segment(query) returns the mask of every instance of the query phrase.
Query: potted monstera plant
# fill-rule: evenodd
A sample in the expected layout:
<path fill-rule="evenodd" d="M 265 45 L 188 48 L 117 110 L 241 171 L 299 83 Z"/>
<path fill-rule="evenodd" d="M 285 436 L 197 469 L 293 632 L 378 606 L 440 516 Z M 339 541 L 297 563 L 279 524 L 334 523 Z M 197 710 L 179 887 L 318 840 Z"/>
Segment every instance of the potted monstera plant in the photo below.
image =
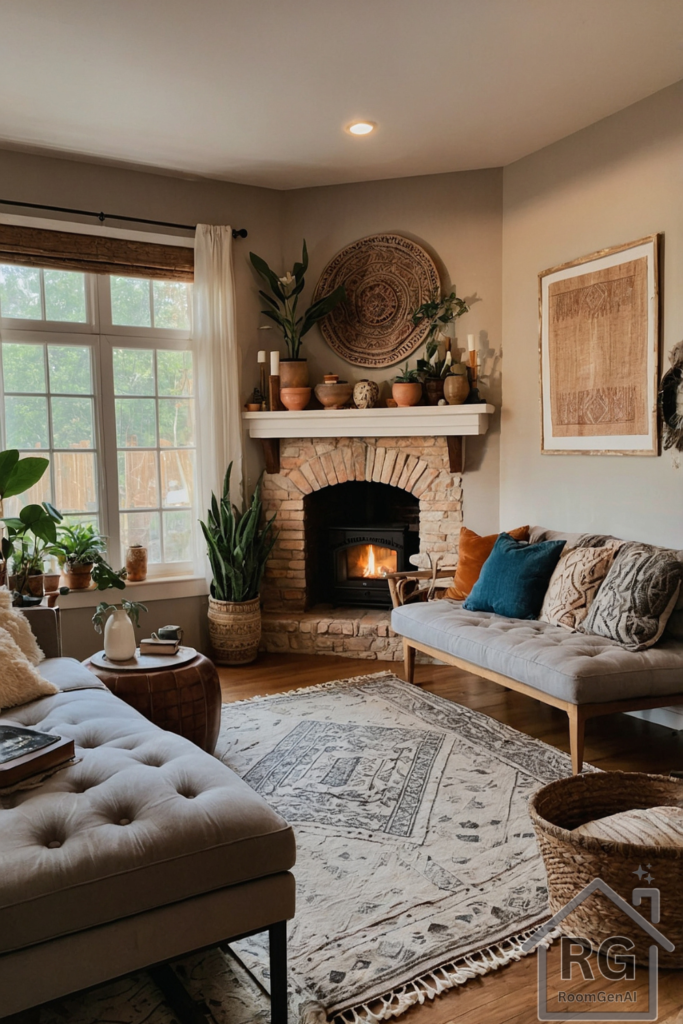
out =
<path fill-rule="evenodd" d="M 220 501 L 213 493 L 206 522 L 201 522 L 213 577 L 209 597 L 209 633 L 215 661 L 222 665 L 241 665 L 253 661 L 257 656 L 261 633 L 260 587 L 266 563 L 277 536 L 273 523 L 275 517 L 262 522 L 261 484 L 259 480 L 248 506 L 241 511 L 230 501 L 231 463 L 226 472 Z"/>

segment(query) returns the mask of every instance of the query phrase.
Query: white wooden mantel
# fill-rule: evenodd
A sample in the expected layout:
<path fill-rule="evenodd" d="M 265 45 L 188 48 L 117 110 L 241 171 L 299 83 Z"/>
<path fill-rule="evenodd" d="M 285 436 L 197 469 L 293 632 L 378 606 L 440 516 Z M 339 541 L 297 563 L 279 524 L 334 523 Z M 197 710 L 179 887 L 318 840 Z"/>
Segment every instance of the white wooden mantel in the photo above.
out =
<path fill-rule="evenodd" d="M 445 437 L 448 444 L 450 472 L 459 473 L 464 471 L 464 436 L 485 434 L 488 430 L 489 418 L 495 409 L 492 405 L 475 403 L 451 406 L 420 406 L 394 409 L 382 408 L 363 410 L 358 409 L 246 412 L 242 414 L 250 436 L 262 441 L 268 473 L 279 473 L 279 441 L 283 438 L 343 437 Z"/>

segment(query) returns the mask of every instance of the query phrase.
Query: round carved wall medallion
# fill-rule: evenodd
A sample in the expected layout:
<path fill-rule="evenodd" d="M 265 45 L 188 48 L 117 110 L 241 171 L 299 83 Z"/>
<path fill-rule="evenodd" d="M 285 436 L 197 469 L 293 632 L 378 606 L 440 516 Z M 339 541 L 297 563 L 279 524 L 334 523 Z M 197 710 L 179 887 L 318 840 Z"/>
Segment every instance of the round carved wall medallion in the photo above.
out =
<path fill-rule="evenodd" d="M 325 341 L 340 357 L 357 366 L 380 368 L 387 367 L 407 359 L 424 342 L 429 329 L 429 322 L 413 325 L 410 315 L 413 309 L 433 296 L 440 288 L 439 272 L 429 254 L 415 242 L 397 234 L 377 234 L 359 240 L 340 251 L 326 266 L 315 289 L 314 301 L 327 294 L 342 283 L 346 286 L 347 301 L 336 307 L 319 325 Z"/>

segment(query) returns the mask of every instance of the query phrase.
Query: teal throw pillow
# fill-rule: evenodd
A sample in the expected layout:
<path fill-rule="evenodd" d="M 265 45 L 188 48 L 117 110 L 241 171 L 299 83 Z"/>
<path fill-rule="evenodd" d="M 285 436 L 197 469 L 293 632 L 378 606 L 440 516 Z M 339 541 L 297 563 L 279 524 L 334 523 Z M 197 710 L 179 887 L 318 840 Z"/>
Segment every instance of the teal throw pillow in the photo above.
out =
<path fill-rule="evenodd" d="M 466 610 L 491 612 L 508 617 L 522 619 L 534 619 L 538 617 L 550 579 L 565 545 L 565 541 L 545 541 L 532 544 L 516 540 L 507 533 L 501 533 L 483 566 L 478 580 L 464 603 Z"/>

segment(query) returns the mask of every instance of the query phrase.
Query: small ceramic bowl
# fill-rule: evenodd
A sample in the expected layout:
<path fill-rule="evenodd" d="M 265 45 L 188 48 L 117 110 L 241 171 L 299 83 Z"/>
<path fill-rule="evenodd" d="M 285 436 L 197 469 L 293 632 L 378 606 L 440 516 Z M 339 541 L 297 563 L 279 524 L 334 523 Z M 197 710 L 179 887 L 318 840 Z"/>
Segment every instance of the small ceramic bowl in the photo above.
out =
<path fill-rule="evenodd" d="M 260 404 L 256 403 L 248 403 L 246 407 L 248 412 L 254 412 L 259 411 L 261 407 Z"/>
<path fill-rule="evenodd" d="M 353 385 L 349 383 L 340 382 L 338 383 L 328 383 L 318 384 L 315 388 L 315 395 L 325 409 L 341 409 L 350 399 L 353 392 Z"/>
<path fill-rule="evenodd" d="M 301 411 L 307 406 L 311 396 L 311 387 L 292 387 L 290 388 L 280 388 L 280 398 L 284 407 L 290 411 Z"/>

